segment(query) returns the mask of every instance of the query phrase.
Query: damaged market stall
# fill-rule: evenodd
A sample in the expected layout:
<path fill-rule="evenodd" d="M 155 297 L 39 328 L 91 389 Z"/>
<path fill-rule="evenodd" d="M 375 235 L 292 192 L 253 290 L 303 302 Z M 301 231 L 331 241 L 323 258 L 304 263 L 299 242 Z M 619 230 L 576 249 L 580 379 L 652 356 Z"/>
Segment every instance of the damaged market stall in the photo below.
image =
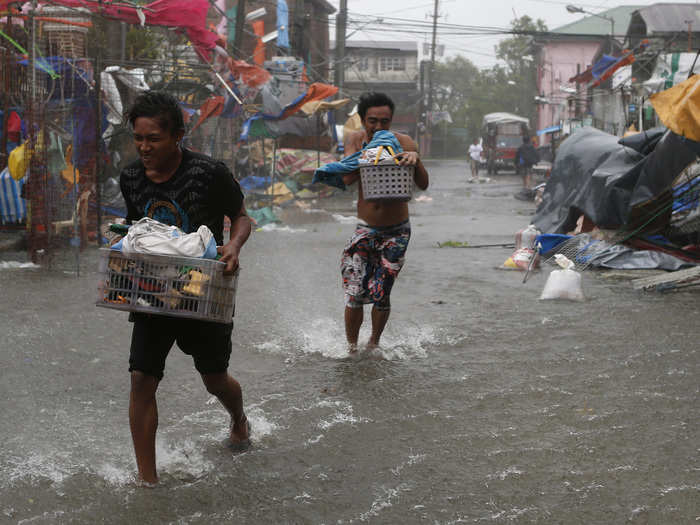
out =
<path fill-rule="evenodd" d="M 685 96 L 698 82 L 694 76 L 685 87 L 679 86 L 681 93 L 666 93 L 662 98 L 667 108 L 677 108 L 676 101 L 686 98 L 685 119 L 664 109 L 661 99 L 652 100 L 658 113 L 671 129 L 659 128 L 621 139 L 592 128 L 582 128 L 569 137 L 560 147 L 533 222 L 541 232 L 552 234 L 587 233 L 591 236 L 580 240 L 576 250 L 579 259 L 593 265 L 614 268 L 653 268 L 676 269 L 699 262 L 698 235 L 700 223 L 697 219 L 700 167 L 698 157 L 700 137 L 688 132 L 692 127 L 687 123 L 699 115 L 692 96 Z M 593 242 L 600 243 L 595 250 L 590 249 Z M 692 129 L 698 130 L 696 119 Z"/>

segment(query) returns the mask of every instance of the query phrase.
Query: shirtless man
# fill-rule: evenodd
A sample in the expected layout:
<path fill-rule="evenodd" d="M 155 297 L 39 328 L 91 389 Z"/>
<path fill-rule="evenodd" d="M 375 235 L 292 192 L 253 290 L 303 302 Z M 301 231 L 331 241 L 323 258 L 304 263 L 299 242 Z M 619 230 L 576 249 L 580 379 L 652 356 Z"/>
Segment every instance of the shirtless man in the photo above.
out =
<path fill-rule="evenodd" d="M 345 311 L 344 315 L 346 336 L 351 353 L 356 351 L 359 332 L 363 321 L 363 304 L 372 303 L 372 332 L 367 348 L 377 346 L 390 314 L 390 294 L 394 281 L 403 265 L 405 253 L 410 237 L 410 227 L 408 206 L 407 202 L 390 200 L 378 201 L 365 201 L 360 183 L 358 191 L 357 215 L 360 220 L 352 237 L 346 244 L 341 261 L 341 270 L 345 295 Z M 353 133 L 348 139 L 345 154 L 350 155 L 362 149 L 372 138 L 375 132 L 390 129 L 394 111 L 394 103 L 387 95 L 380 93 L 365 93 L 360 98 L 358 110 L 364 129 Z M 428 173 L 419 158 L 416 143 L 407 135 L 394 133 L 405 152 L 395 155 L 401 165 L 416 165 L 414 181 L 421 190 L 427 189 L 429 182 Z M 359 180 L 359 171 L 343 175 L 344 184 L 349 185 Z"/>

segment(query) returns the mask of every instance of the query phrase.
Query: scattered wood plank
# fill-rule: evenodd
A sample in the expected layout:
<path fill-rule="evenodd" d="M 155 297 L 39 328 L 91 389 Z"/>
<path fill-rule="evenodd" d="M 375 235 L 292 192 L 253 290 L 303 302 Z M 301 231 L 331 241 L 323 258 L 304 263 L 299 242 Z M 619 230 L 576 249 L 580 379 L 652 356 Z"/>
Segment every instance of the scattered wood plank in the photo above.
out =
<path fill-rule="evenodd" d="M 632 280 L 633 288 L 648 291 L 655 291 L 662 292 L 684 287 L 697 281 L 700 285 L 700 265 L 692 268 L 671 272 L 651 277 Z"/>

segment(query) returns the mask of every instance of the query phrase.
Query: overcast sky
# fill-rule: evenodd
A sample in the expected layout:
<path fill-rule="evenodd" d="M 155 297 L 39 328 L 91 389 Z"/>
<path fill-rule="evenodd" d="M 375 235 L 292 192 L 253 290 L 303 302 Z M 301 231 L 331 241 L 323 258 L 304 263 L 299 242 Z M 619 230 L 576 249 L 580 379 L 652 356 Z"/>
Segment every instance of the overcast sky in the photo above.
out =
<path fill-rule="evenodd" d="M 646 5 L 672 2 L 660 0 L 617 1 L 611 0 L 588 0 L 584 3 L 562 0 L 439 0 L 439 23 L 473 26 L 507 28 L 513 18 L 527 15 L 534 19 L 541 18 L 550 30 L 578 20 L 589 15 L 573 14 L 566 11 L 566 4 L 572 4 L 596 14 L 620 5 Z M 385 31 L 362 29 L 360 20 L 366 20 L 370 17 L 388 17 L 414 20 L 424 24 L 431 24 L 434 5 L 433 0 L 347 0 L 350 22 L 347 32 L 352 40 L 393 40 L 430 42 L 430 35 L 411 33 L 406 26 L 396 29 L 396 23 L 392 24 L 385 20 Z M 442 35 L 438 29 L 438 44 L 444 44 L 446 56 L 460 54 L 467 57 L 479 67 L 488 67 L 497 63 L 494 47 L 503 36 L 470 35 L 466 36 Z M 427 27 L 412 29 L 420 33 L 430 31 Z M 328 0 L 333 6 L 339 7 L 339 0 Z M 331 38 L 335 38 L 335 28 L 331 26 Z M 619 35 L 625 31 L 615 29 Z"/>

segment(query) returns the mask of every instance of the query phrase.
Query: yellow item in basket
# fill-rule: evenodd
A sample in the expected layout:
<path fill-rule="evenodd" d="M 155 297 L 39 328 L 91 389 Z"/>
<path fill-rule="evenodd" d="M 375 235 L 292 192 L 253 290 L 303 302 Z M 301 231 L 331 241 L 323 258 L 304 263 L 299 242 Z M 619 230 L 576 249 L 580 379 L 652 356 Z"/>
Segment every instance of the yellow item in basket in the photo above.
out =
<path fill-rule="evenodd" d="M 379 146 L 377 153 L 377 154 L 374 161 L 374 165 L 377 165 L 381 157 L 382 152 L 384 148 L 384 146 Z"/>
<path fill-rule="evenodd" d="M 188 274 L 190 281 L 188 284 L 183 287 L 183 291 L 191 295 L 201 297 L 204 293 L 204 285 L 210 280 L 210 276 L 204 274 L 198 271 L 194 270 L 190 270 Z"/>
<path fill-rule="evenodd" d="M 170 309 L 177 309 L 180 303 L 180 301 L 184 296 L 175 289 L 171 289 L 166 296 L 162 299 L 163 303 L 167 305 Z"/>
<path fill-rule="evenodd" d="M 392 156 L 396 165 L 399 165 L 399 161 L 398 160 L 395 156 L 395 153 L 392 147 L 391 146 L 387 146 L 387 148 Z"/>

